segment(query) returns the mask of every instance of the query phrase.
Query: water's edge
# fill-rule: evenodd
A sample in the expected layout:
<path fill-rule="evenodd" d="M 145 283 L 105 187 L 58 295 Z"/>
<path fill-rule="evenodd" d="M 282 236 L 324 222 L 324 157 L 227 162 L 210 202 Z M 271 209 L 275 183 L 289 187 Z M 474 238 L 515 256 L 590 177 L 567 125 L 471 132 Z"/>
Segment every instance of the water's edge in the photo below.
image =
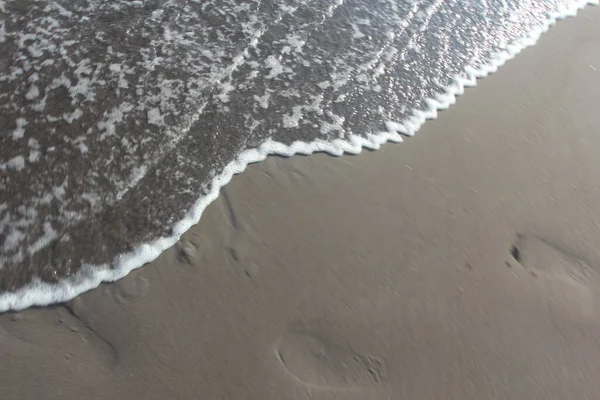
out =
<path fill-rule="evenodd" d="M 429 119 L 436 119 L 438 110 L 446 109 L 456 102 L 456 98 L 463 93 L 465 88 L 475 86 L 476 80 L 494 72 L 507 61 L 513 58 L 522 50 L 536 43 L 540 36 L 559 20 L 575 15 L 587 5 L 600 5 L 600 0 L 579 0 L 560 12 L 550 16 L 543 26 L 514 41 L 504 50 L 493 55 L 488 65 L 477 68 L 466 67 L 464 71 L 466 77 L 455 77 L 452 84 L 433 98 L 427 100 L 428 108 L 424 110 L 414 110 L 411 116 L 400 123 L 389 121 L 385 124 L 388 131 L 375 134 L 370 134 L 365 137 L 353 135 L 347 140 L 338 139 L 330 142 L 318 140 L 309 143 L 298 141 L 289 146 L 279 142 L 267 140 L 256 148 L 245 150 L 224 168 L 223 172 L 212 180 L 209 193 L 196 201 L 184 219 L 175 224 L 170 237 L 163 237 L 141 245 L 132 252 L 120 255 L 114 262 L 114 268 L 108 268 L 108 265 L 86 265 L 75 274 L 56 283 L 49 283 L 38 280 L 26 285 L 14 292 L 0 293 L 0 312 L 23 310 L 32 306 L 43 306 L 67 301 L 106 282 L 114 282 L 124 277 L 130 272 L 156 259 L 161 253 L 177 243 L 182 235 L 194 225 L 198 223 L 205 208 L 218 197 L 220 189 L 228 183 L 233 176 L 244 171 L 249 164 L 263 161 L 269 154 L 290 157 L 297 154 L 309 155 L 315 152 L 323 152 L 335 156 L 340 156 L 344 154 L 359 154 L 363 148 L 375 150 L 388 141 L 397 143 L 404 141 L 401 135 L 412 136 Z"/>

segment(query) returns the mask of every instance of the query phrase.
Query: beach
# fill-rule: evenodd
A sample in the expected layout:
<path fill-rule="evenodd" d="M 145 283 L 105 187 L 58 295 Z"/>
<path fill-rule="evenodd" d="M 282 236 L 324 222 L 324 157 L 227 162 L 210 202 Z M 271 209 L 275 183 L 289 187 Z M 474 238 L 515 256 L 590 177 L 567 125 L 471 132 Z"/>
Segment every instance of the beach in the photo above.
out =
<path fill-rule="evenodd" d="M 600 253 L 597 249 L 600 235 L 600 142 L 597 106 L 600 102 L 600 8 L 590 6 L 576 17 L 560 21 L 534 45 L 459 97 L 455 105 L 424 125 L 415 137 L 355 156 L 270 157 L 234 177 L 181 240 L 154 261 L 115 283 L 103 285 L 64 304 L 0 315 L 0 396 L 4 399 L 397 399 L 591 399 L 600 397 L 600 307 Z"/>

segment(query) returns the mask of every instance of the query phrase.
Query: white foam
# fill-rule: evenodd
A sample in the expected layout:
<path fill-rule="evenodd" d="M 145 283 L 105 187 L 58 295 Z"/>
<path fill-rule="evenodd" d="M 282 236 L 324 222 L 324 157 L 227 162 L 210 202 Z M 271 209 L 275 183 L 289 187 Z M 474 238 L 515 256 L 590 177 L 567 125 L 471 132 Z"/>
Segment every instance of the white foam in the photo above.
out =
<path fill-rule="evenodd" d="M 132 271 L 154 260 L 164 251 L 175 244 L 183 233 L 197 223 L 206 207 L 218 197 L 220 189 L 230 181 L 233 175 L 241 173 L 249 164 L 261 161 L 271 154 L 290 156 L 297 154 L 309 155 L 315 152 L 325 152 L 335 156 L 360 153 L 363 148 L 377 149 L 386 142 L 402 142 L 402 137 L 399 132 L 409 135 L 414 134 L 427 119 L 436 118 L 438 110 L 445 109 L 456 102 L 456 96 L 463 93 L 465 87 L 475 86 L 477 78 L 481 78 L 493 72 L 523 49 L 534 44 L 542 33 L 546 31 L 558 20 L 574 15 L 587 4 L 599 5 L 599 0 L 585 0 L 576 2 L 550 17 L 542 26 L 510 44 L 506 49 L 494 55 L 489 64 L 476 68 L 465 68 L 465 76 L 456 77 L 453 84 L 426 101 L 428 108 L 424 110 L 414 110 L 412 116 L 400 122 L 385 121 L 387 131 L 369 134 L 365 137 L 351 134 L 347 139 L 337 139 L 329 142 L 319 139 L 309 143 L 297 141 L 289 145 L 267 139 L 259 147 L 241 152 L 236 159 L 226 166 L 220 175 L 213 179 L 209 193 L 199 199 L 184 218 L 173 227 L 173 236 L 165 237 L 141 245 L 132 252 L 119 256 L 110 270 L 107 265 L 87 265 L 80 269 L 78 273 L 57 283 L 48 283 L 36 280 L 15 292 L 7 292 L 0 294 L 0 312 L 11 310 L 21 310 L 35 305 L 40 306 L 67 301 L 80 294 L 98 286 L 103 282 L 112 282 L 122 278 Z M 271 64 L 271 74 L 281 72 L 279 60 Z M 302 115 L 294 115 L 291 122 L 297 124 Z M 61 80 L 58 84 L 71 84 Z"/>
<path fill-rule="evenodd" d="M 28 158 L 29 163 L 34 163 L 38 161 L 40 157 L 41 154 L 39 150 L 35 150 L 35 149 L 30 151 Z"/>
<path fill-rule="evenodd" d="M 11 159 L 6 163 L 7 167 L 15 170 L 20 171 L 25 167 L 25 164 L 24 157 L 20 155 Z"/>
<path fill-rule="evenodd" d="M 307 41 L 296 34 L 291 34 L 287 36 L 287 41 L 289 45 L 290 50 L 295 51 L 293 52 L 301 53 L 302 49 L 306 42 Z"/>
<path fill-rule="evenodd" d="M 149 110 L 148 109 L 147 116 L 149 125 L 150 124 L 161 126 L 164 125 L 164 118 L 161 114 L 159 109 L 157 108 L 153 108 Z"/>
<path fill-rule="evenodd" d="M 27 100 L 32 100 L 36 99 L 39 95 L 39 89 L 36 85 L 32 84 L 29 89 L 25 96 Z"/>
<path fill-rule="evenodd" d="M 76 110 L 71 113 L 64 113 L 63 116 L 63 120 L 69 123 L 70 124 L 75 120 L 79 119 L 82 115 L 83 117 L 83 111 L 79 108 L 76 109 Z"/>
<path fill-rule="evenodd" d="M 271 95 L 269 91 L 268 91 L 262 96 L 260 96 L 254 95 L 254 99 L 263 109 L 267 109 L 268 108 L 269 100 Z"/>
<path fill-rule="evenodd" d="M 27 125 L 27 121 L 24 118 L 20 117 L 16 119 L 16 126 L 15 130 L 13 130 L 12 134 L 13 140 L 18 140 L 22 138 L 23 138 L 25 131 L 25 126 Z"/>
<path fill-rule="evenodd" d="M 120 73 L 121 71 L 121 64 L 115 63 L 109 65 L 109 70 L 113 73 Z"/>
<path fill-rule="evenodd" d="M 272 55 L 269 55 L 266 61 L 267 66 L 270 70 L 270 73 L 264 78 L 271 79 L 272 79 L 276 77 L 281 74 L 290 71 L 283 67 L 283 66 L 278 58 Z"/>
<path fill-rule="evenodd" d="M 49 222 L 45 222 L 43 228 L 44 226 L 44 232 L 33 244 L 28 250 L 29 254 L 34 254 L 45 247 L 47 245 L 53 240 L 57 238 L 58 236 L 55 230 L 54 230 Z"/>
<path fill-rule="evenodd" d="M 353 38 L 356 39 L 360 39 L 366 37 L 366 35 L 360 31 L 360 29 L 357 24 L 352 24 L 353 34 Z"/>
<path fill-rule="evenodd" d="M 303 117 L 302 111 L 302 107 L 300 106 L 294 106 L 292 109 L 292 114 L 288 114 L 283 116 L 283 127 L 286 128 L 294 128 L 299 127 L 299 122 Z"/>
<path fill-rule="evenodd" d="M 6 34 L 4 22 L 3 20 L 0 24 L 0 43 L 2 43 L 6 41 Z M 0 7 L 2 4 L 3 3 L 0 3 Z"/>
<path fill-rule="evenodd" d="M 217 96 L 221 102 L 226 103 L 230 102 L 229 101 L 229 93 L 235 89 L 233 85 L 232 86 L 230 82 L 225 82 L 221 84 L 222 89 L 221 93 Z"/>

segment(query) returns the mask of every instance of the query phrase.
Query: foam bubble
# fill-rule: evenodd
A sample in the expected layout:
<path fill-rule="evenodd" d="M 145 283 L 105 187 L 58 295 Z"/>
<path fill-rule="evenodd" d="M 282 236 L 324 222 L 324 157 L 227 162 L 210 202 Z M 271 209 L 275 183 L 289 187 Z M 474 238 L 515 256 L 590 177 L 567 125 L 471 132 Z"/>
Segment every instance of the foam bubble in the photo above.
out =
<path fill-rule="evenodd" d="M 11 159 L 6 163 L 7 167 L 13 169 L 17 171 L 22 171 L 25 167 L 25 161 L 23 156 L 19 155 Z"/>

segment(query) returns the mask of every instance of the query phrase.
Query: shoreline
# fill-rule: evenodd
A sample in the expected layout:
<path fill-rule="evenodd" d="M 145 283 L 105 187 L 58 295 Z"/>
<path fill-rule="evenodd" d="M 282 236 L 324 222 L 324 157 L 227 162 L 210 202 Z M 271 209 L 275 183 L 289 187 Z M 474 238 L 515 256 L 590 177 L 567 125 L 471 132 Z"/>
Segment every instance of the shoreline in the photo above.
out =
<path fill-rule="evenodd" d="M 600 161 L 598 157 L 600 123 L 595 106 L 600 100 L 600 8 L 589 8 L 576 19 L 568 19 L 542 37 L 539 43 L 464 94 L 454 107 L 423 126 L 419 135 L 400 146 L 384 146 L 380 151 L 336 158 L 321 154 L 308 157 L 270 157 L 234 177 L 204 214 L 202 220 L 152 263 L 113 284 L 105 284 L 67 303 L 0 316 L 0 384 L 5 398 L 124 398 L 149 400 L 170 398 L 321 399 L 483 399 L 583 399 L 600 397 L 596 374 L 600 369 L 600 254 L 597 250 L 600 221 Z"/>

